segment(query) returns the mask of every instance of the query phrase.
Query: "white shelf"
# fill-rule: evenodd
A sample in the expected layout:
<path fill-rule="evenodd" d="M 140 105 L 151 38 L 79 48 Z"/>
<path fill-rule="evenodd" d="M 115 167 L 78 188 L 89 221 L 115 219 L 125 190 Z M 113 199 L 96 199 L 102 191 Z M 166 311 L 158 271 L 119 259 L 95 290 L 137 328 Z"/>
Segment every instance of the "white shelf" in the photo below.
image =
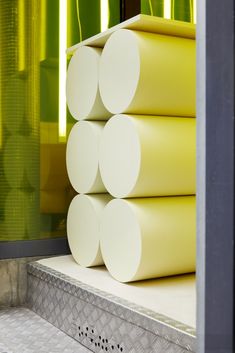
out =
<path fill-rule="evenodd" d="M 67 49 L 67 54 L 73 54 L 74 51 L 81 46 L 83 46 L 104 47 L 105 43 L 112 33 L 119 29 L 130 29 L 140 31 L 162 34 L 194 39 L 196 34 L 195 25 L 193 24 L 181 21 L 169 20 L 154 16 L 150 16 L 140 14 L 119 24 L 111 28 L 104 32 L 100 33 L 85 40 Z"/>

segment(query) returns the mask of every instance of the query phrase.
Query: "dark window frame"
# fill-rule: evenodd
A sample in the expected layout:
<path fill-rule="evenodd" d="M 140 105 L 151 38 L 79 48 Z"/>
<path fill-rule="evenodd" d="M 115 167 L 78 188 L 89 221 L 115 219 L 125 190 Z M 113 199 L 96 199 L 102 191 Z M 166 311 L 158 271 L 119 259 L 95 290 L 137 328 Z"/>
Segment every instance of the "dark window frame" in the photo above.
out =
<path fill-rule="evenodd" d="M 63 255 L 70 254 L 67 238 L 65 236 L 60 238 L 54 238 L 34 240 L 9 241 L 0 242 L 0 260 L 5 259 L 26 257 L 43 256 L 59 255 Z"/>

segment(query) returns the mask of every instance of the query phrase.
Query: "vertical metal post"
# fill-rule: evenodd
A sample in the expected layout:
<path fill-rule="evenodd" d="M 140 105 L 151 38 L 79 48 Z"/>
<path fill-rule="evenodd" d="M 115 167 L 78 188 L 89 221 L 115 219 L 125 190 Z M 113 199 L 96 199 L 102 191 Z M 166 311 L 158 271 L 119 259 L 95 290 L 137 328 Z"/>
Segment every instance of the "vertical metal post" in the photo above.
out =
<path fill-rule="evenodd" d="M 234 0 L 198 0 L 197 43 L 197 167 L 197 268 L 197 295 L 198 301 L 197 314 L 198 353 L 217 353 L 234 353 Z"/>

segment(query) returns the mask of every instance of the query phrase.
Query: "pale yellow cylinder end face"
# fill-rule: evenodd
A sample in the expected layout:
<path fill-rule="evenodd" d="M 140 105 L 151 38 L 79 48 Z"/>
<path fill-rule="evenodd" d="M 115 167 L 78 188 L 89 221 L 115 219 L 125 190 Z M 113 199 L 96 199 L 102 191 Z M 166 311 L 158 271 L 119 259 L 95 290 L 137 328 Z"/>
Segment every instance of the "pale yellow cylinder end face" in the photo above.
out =
<path fill-rule="evenodd" d="M 67 144 L 66 156 L 66 160 L 68 175 L 72 185 L 78 193 L 104 193 L 106 190 L 100 177 L 99 164 L 99 145 L 100 135 L 104 126 L 104 122 L 82 121 L 75 124 L 71 130 Z"/>
<path fill-rule="evenodd" d="M 67 228 L 68 240 L 71 252 L 76 262 L 85 267 L 102 265 L 103 261 L 100 249 L 100 219 L 102 210 L 111 198 L 108 194 L 102 195 L 77 195 L 72 201 L 69 208 L 67 220 Z"/>
<path fill-rule="evenodd" d="M 111 115 L 104 106 L 100 97 L 98 82 L 100 56 L 103 49 L 83 46 L 77 49 L 69 64 L 67 75 L 66 92 L 68 107 L 72 116 L 77 120 L 105 120 Z"/>
<path fill-rule="evenodd" d="M 99 161 L 101 174 L 104 184 L 109 192 L 115 197 L 121 198 L 126 197 L 141 197 L 158 196 L 181 195 L 190 195 L 195 194 L 196 188 L 196 119 L 192 118 L 164 117 L 150 116 L 116 115 L 109 120 L 104 129 L 101 136 Z"/>
<path fill-rule="evenodd" d="M 196 63 L 195 40 L 151 33 L 121 29 L 112 34 L 106 43 L 101 57 L 100 66 L 100 74 L 99 81 L 101 96 L 106 108 L 114 114 L 124 113 L 141 114 L 195 117 L 196 75 Z"/>

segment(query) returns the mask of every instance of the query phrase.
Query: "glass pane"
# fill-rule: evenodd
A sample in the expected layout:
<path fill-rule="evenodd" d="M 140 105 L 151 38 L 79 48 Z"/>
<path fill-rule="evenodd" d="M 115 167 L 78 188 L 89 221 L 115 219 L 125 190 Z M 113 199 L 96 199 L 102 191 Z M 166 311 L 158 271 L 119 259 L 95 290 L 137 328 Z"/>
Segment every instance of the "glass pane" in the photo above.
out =
<path fill-rule="evenodd" d="M 171 19 L 188 22 L 196 23 L 196 0 L 141 0 L 141 13 L 154 16 L 163 17 L 167 19 Z"/>
<path fill-rule="evenodd" d="M 40 222 L 39 207 L 40 185 L 39 181 L 40 137 L 40 108 L 39 85 L 40 81 L 38 40 L 40 19 L 37 15 L 40 9 L 38 1 L 11 0 L 13 1 L 0 1 L 0 129 L 0 228 L 0 240 L 19 240 L 40 237 Z"/>
<path fill-rule="evenodd" d="M 160 17 L 164 17 L 164 0 L 141 0 L 141 13 L 149 15 L 152 15 Z"/>
<path fill-rule="evenodd" d="M 89 0 L 0 0 L 0 158 L 0 241 L 11 241 L 66 236 L 66 217 L 68 206 L 75 193 L 72 188 L 67 176 L 65 161 L 66 141 L 70 130 L 75 121 L 70 115 L 66 107 L 65 87 L 66 69 L 70 58 L 66 58 L 65 52 L 66 48 L 97 33 L 106 28 L 117 24 L 120 20 L 120 5 L 118 0 L 92 0 L 92 7 Z"/>
<path fill-rule="evenodd" d="M 65 52 L 66 48 L 120 22 L 120 0 L 92 0 L 92 6 L 89 0 L 0 0 L 0 162 L 0 241 L 35 239 L 62 236 L 66 236 L 66 215 L 68 207 L 74 193 L 67 176 L 65 162 L 66 141 L 70 130 L 75 121 L 69 113 L 66 107 L 65 87 L 66 69 L 70 58 L 66 58 Z M 141 12 L 152 15 L 192 22 L 194 16 L 195 0 L 141 0 Z"/>

